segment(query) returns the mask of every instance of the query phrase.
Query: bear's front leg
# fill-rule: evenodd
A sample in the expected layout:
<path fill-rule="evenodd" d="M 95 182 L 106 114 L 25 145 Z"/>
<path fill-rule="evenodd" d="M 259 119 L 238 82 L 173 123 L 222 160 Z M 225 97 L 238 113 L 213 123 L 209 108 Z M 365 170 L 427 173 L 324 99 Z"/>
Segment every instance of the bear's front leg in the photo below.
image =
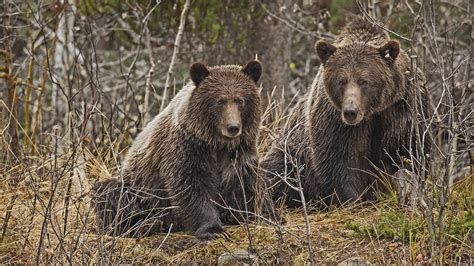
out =
<path fill-rule="evenodd" d="M 192 232 L 198 239 L 212 239 L 221 236 L 228 238 L 222 226 L 216 204 L 214 202 L 218 195 L 218 192 L 215 175 L 207 163 L 203 162 L 204 157 L 192 157 L 194 151 L 190 150 L 185 154 L 191 157 L 181 161 L 176 164 L 176 175 L 168 179 L 171 196 L 171 202 L 180 224 L 184 225 L 184 229 Z"/>
<path fill-rule="evenodd" d="M 172 197 L 173 206 L 177 207 L 176 213 L 178 214 L 178 218 L 187 230 L 191 231 L 198 239 L 212 239 L 222 235 L 227 238 L 223 228 L 215 205 L 212 200 L 216 194 L 213 190 L 215 190 L 207 186 L 212 185 L 208 183 L 202 183 L 199 176 L 187 177 L 188 180 L 182 183 L 187 183 L 187 189 L 183 190 Z"/>
<path fill-rule="evenodd" d="M 197 238 L 205 240 L 215 239 L 221 236 L 225 238 L 225 239 L 229 239 L 229 235 L 225 231 L 219 218 L 218 213 L 213 203 L 206 200 L 206 202 L 200 201 L 202 202 L 192 208 L 193 203 L 189 208 L 184 208 L 183 211 L 186 210 L 187 213 L 183 213 L 182 217 L 185 222 L 185 226 L 190 229 Z"/>
<path fill-rule="evenodd" d="M 204 240 L 209 240 L 218 238 L 222 236 L 226 240 L 230 239 L 230 235 L 224 230 L 218 218 L 217 219 L 211 218 L 213 219 L 207 219 L 200 224 L 198 228 L 194 231 L 194 235 L 198 238 Z"/>
<path fill-rule="evenodd" d="M 279 216 L 274 209 L 272 201 L 268 192 L 264 181 L 258 182 L 256 169 L 257 159 L 254 153 L 242 157 L 231 165 L 228 170 L 230 173 L 226 180 L 225 185 L 219 190 L 221 202 L 220 215 L 222 222 L 226 224 L 237 224 L 243 221 L 249 221 L 254 220 L 258 217 L 262 217 L 271 221 L 279 221 Z"/>

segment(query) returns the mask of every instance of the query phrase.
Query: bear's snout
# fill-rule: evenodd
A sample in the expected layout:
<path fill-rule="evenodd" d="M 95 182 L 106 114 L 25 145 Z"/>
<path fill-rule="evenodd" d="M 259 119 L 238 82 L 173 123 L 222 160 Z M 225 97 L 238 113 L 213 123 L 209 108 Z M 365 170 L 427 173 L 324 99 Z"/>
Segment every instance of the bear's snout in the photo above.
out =
<path fill-rule="evenodd" d="M 360 108 L 358 108 L 355 104 L 351 103 L 347 104 L 345 104 L 342 109 L 342 118 L 343 122 L 349 125 L 355 125 L 361 122 L 363 118 L 363 113 Z"/>
<path fill-rule="evenodd" d="M 231 123 L 227 125 L 227 129 L 228 135 L 233 136 L 238 136 L 236 135 L 240 134 L 240 124 L 235 123 Z"/>
<path fill-rule="evenodd" d="M 351 82 L 350 82 L 344 92 L 343 100 L 341 109 L 342 117 L 343 122 L 349 125 L 355 125 L 361 122 L 364 117 L 364 113 L 363 99 L 362 92 L 359 86 Z"/>
<path fill-rule="evenodd" d="M 240 135 L 242 131 L 241 114 L 239 108 L 240 107 L 236 104 L 230 103 L 232 104 L 227 104 L 224 109 L 224 113 L 222 118 L 221 123 L 220 129 L 223 136 L 230 138 L 234 138 L 240 136 Z"/>
<path fill-rule="evenodd" d="M 364 117 L 364 115 L 360 108 L 353 104 L 347 104 L 342 107 L 342 121 L 347 124 L 350 125 L 356 125 L 360 123 Z"/>
<path fill-rule="evenodd" d="M 345 119 L 346 120 L 350 122 L 354 122 L 356 120 L 358 112 L 358 109 L 356 107 L 350 106 L 343 110 L 343 114 Z"/>
<path fill-rule="evenodd" d="M 241 134 L 241 127 L 240 123 L 229 123 L 223 128 L 221 128 L 221 132 L 223 136 L 230 138 L 235 138 L 240 136 Z"/>

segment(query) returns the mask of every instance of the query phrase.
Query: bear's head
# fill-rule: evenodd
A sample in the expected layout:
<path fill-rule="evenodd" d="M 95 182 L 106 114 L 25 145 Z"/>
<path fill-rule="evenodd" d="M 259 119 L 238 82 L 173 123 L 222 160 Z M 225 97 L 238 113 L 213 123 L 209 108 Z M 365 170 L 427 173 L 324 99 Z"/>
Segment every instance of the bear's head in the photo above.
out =
<path fill-rule="evenodd" d="M 256 84 L 261 76 L 262 68 L 260 62 L 255 60 L 247 63 L 244 67 L 236 66 L 224 66 L 208 67 L 201 63 L 196 63 L 191 66 L 190 75 L 195 87 L 189 103 L 188 113 L 192 118 L 197 120 L 199 126 L 195 125 L 194 130 L 202 137 L 211 142 L 219 142 L 238 143 L 241 138 L 246 138 L 255 139 L 260 121 L 260 96 L 259 89 Z"/>
<path fill-rule="evenodd" d="M 317 53 L 323 64 L 324 85 L 326 92 L 333 106 L 341 112 L 343 122 L 349 125 L 358 125 L 364 118 L 368 118 L 375 113 L 380 112 L 392 105 L 402 97 L 402 86 L 403 78 L 395 63 L 400 52 L 400 46 L 398 41 L 390 40 L 380 47 L 375 47 L 371 45 L 362 43 L 355 43 L 351 45 L 341 47 L 337 47 L 325 41 L 318 41 L 316 44 Z"/>

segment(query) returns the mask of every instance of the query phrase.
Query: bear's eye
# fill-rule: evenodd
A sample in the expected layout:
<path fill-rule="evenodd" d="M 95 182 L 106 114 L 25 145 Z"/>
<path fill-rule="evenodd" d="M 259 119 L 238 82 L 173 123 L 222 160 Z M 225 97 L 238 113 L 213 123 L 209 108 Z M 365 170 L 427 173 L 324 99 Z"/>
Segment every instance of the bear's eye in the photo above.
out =
<path fill-rule="evenodd" d="M 367 86 L 368 84 L 369 83 L 365 80 L 359 80 L 358 82 L 359 86 Z"/>
<path fill-rule="evenodd" d="M 244 105 L 244 100 L 242 99 L 237 99 L 236 98 L 235 103 L 239 105 Z"/>
<path fill-rule="evenodd" d="M 346 79 L 342 79 L 338 81 L 338 85 L 341 86 L 343 86 L 347 84 L 347 80 Z"/>
<path fill-rule="evenodd" d="M 226 102 L 227 101 L 223 99 L 219 99 L 217 103 L 220 105 L 224 105 Z"/>

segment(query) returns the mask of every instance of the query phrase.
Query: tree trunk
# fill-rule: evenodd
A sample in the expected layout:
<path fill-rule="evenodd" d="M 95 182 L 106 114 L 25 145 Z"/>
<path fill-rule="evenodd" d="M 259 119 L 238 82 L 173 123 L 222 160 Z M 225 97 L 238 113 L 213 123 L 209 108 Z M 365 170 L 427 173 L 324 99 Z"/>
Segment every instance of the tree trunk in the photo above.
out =
<path fill-rule="evenodd" d="M 262 23 L 258 23 L 254 32 L 255 36 L 253 36 L 248 40 L 250 51 L 255 51 L 263 65 L 263 73 L 260 81 L 263 87 L 262 96 L 266 101 L 266 94 L 271 93 L 275 86 L 277 95 L 280 96 L 285 88 L 287 87 L 290 80 L 290 71 L 288 67 L 291 57 L 291 40 L 292 30 L 286 25 L 274 18 L 267 16 Z M 267 9 L 271 12 L 278 15 L 278 10 L 280 10 L 281 1 L 270 1 L 267 4 Z"/>
<path fill-rule="evenodd" d="M 18 160 L 19 151 L 19 147 L 16 116 L 17 111 L 16 100 L 16 77 L 14 76 L 13 65 L 12 43 L 14 30 L 11 26 L 11 16 L 12 16 L 10 8 L 12 3 L 8 0 L 4 0 L 2 13 L 3 17 L 2 22 L 3 26 L 2 35 L 2 40 L 0 52 L 0 57 L 4 63 L 0 74 L 1 83 L 0 84 L 0 97 L 3 101 L 4 105 L 0 106 L 1 115 L 0 124 L 0 132 L 4 132 L 6 133 L 0 146 L 2 149 L 0 152 L 1 157 L 0 161 L 4 162 L 11 158 L 14 160 Z M 6 132 L 4 129 L 7 128 Z"/>

